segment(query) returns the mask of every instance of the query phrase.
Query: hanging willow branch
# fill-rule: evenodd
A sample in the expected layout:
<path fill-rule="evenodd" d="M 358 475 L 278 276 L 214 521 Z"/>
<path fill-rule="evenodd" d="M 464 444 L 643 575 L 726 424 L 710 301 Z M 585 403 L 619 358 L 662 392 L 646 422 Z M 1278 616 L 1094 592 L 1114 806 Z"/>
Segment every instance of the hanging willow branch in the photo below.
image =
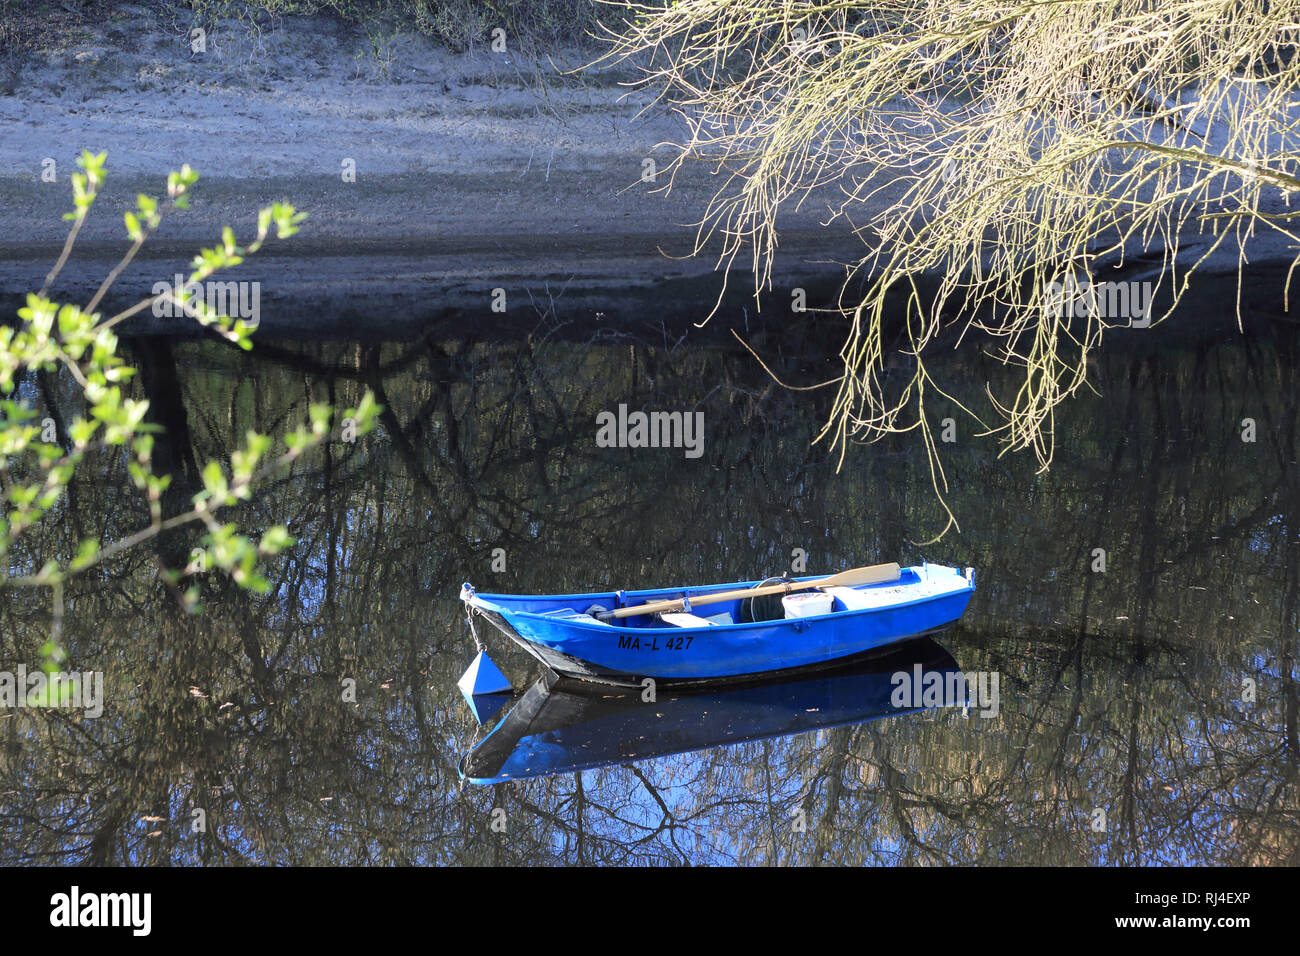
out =
<path fill-rule="evenodd" d="M 769 288 L 778 210 L 829 184 L 844 197 L 831 213 L 851 221 L 867 244 L 849 279 L 868 278 L 863 294 L 847 281 L 838 305 L 851 324 L 842 353 L 845 374 L 822 435 L 842 458 L 849 443 L 920 430 L 941 501 L 945 485 L 924 404 L 934 394 L 953 400 L 927 372 L 924 360 L 947 321 L 987 339 L 991 352 L 1021 373 L 1001 395 L 989 391 L 988 430 L 1007 450 L 1032 449 L 1043 470 L 1051 464 L 1056 407 L 1087 384 L 1088 358 L 1111 326 L 1127 325 L 1131 316 L 1067 315 L 1059 296 L 1138 253 L 1160 253 L 1151 293 L 1162 294 L 1156 325 L 1178 305 L 1196 268 L 1221 248 L 1244 266 L 1247 245 L 1259 225 L 1295 238 L 1285 202 L 1300 186 L 1296 167 L 1299 0 L 1228 2 L 1197 0 L 896 0 L 885 2 L 802 2 L 791 0 L 678 0 L 670 5 L 632 4 L 638 14 L 611 41 L 606 61 L 632 60 L 645 71 L 641 81 L 682 111 L 690 131 L 671 167 L 673 178 L 687 163 L 714 162 L 723 181 L 698 224 L 696 252 L 719 237 L 724 271 L 745 251 L 754 253 L 755 292 Z M 907 346 L 899 355 L 885 350 L 885 328 L 905 330 Z M 911 372 L 904 386 L 884 384 L 900 362 Z M 1179 251 L 1195 235 L 1205 235 L 1194 257 Z"/>

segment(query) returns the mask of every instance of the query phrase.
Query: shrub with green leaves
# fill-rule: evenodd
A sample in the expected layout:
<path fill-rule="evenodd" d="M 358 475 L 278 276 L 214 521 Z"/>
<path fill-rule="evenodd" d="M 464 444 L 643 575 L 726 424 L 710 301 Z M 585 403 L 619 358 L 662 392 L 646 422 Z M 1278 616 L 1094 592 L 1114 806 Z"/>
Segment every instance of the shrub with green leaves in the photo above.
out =
<path fill-rule="evenodd" d="M 219 518 L 222 511 L 248 499 L 260 482 L 280 472 L 331 437 L 336 412 L 326 404 L 311 405 L 309 420 L 277 440 L 249 430 L 242 448 L 232 453 L 228 469 L 213 460 L 201 468 L 202 488 L 179 513 L 166 513 L 162 502 L 173 478 L 153 471 L 154 434 L 162 429 L 148 421 L 149 403 L 123 391 L 135 371 L 120 355 L 116 328 L 127 319 L 165 299 L 239 348 L 252 348 L 250 325 L 215 311 L 185 290 L 257 253 L 269 238 L 288 239 L 306 216 L 284 202 L 260 210 L 255 238 L 241 246 L 230 228 L 224 229 L 220 243 L 197 254 L 185 289 L 160 292 L 108 317 L 96 311 L 111 286 L 162 222 L 164 210 L 184 210 L 199 175 L 187 166 L 168 175 L 165 202 L 142 194 L 123 220 L 131 245 L 85 306 L 56 302 L 48 296 L 104 184 L 106 155 L 83 152 L 72 180 L 74 209 L 64 217 L 73 223 L 60 255 L 39 293 L 29 294 L 15 324 L 0 324 L 0 589 L 49 588 L 55 605 L 53 645 L 57 649 L 64 583 L 179 526 L 201 525 L 208 566 L 226 571 L 238 586 L 260 594 L 269 589 L 259 563 L 295 543 L 283 526 L 270 527 L 256 540 Z M 85 537 L 72 554 L 36 557 L 14 550 L 23 535 L 45 522 L 59 522 L 69 484 L 81 469 L 99 469 L 100 456 L 128 456 L 127 471 L 134 489 L 147 503 L 150 520 L 134 532 L 112 540 Z M 34 400 L 23 398 L 19 385 L 28 376 L 39 372 L 68 374 L 79 386 L 84 410 L 68 423 L 62 442 L 43 434 Z M 369 432 L 380 409 L 367 391 L 356 406 L 342 413 L 357 436 Z M 199 595 L 189 570 L 163 569 L 164 580 L 178 590 L 186 607 L 195 608 Z"/>

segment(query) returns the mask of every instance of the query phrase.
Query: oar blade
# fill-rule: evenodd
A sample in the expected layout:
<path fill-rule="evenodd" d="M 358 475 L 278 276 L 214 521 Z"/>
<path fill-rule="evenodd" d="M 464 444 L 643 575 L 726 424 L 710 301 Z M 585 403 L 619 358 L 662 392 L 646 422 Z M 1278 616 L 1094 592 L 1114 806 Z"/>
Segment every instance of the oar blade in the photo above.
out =
<path fill-rule="evenodd" d="M 846 570 L 833 576 L 817 586 L 855 587 L 896 581 L 901 578 L 901 566 L 895 562 L 882 564 Z"/>

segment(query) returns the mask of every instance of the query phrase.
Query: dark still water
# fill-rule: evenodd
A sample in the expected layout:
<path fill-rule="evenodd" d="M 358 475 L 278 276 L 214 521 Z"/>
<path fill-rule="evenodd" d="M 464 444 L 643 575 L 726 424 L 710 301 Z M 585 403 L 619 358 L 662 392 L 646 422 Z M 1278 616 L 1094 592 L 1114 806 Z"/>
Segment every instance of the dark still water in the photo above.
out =
<path fill-rule="evenodd" d="M 377 431 L 354 443 L 337 442 L 232 514 L 246 531 L 286 522 L 299 544 L 269 566 L 268 597 L 245 594 L 210 575 L 204 583 L 202 615 L 187 617 L 155 579 L 158 547 L 81 578 L 66 595 L 64 669 L 104 673 L 103 715 L 19 708 L 0 712 L 0 861 L 196 864 L 254 863 L 1300 864 L 1300 687 L 1297 686 L 1297 599 L 1300 597 L 1297 345 L 1293 334 L 1182 346 L 1158 332 L 1115 337 L 1092 371 L 1095 394 L 1068 405 L 1057 421 L 1056 458 L 1049 472 L 1024 455 L 997 457 L 998 447 L 958 416 L 955 442 L 942 444 L 957 532 L 921 548 L 945 523 L 919 442 L 908 437 L 852 450 L 839 473 L 825 446 L 812 447 L 827 397 L 774 386 L 742 348 L 678 346 L 614 336 L 505 342 L 465 336 L 381 345 L 262 342 L 247 356 L 216 344 L 148 340 L 133 344 L 140 389 L 168 430 L 159 443 L 157 471 L 175 471 L 178 501 L 197 489 L 196 464 L 226 457 L 247 428 L 280 435 L 306 418 L 310 402 L 352 403 L 366 386 L 388 407 Z M 894 559 L 976 567 L 978 589 L 962 624 L 894 660 L 817 682 L 653 704 L 545 698 L 545 686 L 500 711 L 521 726 L 499 735 L 464 783 L 457 772 L 463 756 L 490 731 L 478 726 L 455 685 L 475 650 L 456 593 L 465 580 L 482 591 L 566 592 L 759 578 L 789 569 L 797 548 L 810 574 Z M 70 551 L 88 533 L 120 538 L 146 519 L 122 465 L 75 485 L 64 523 L 30 538 L 23 560 Z M 701 456 L 596 446 L 596 416 L 621 404 L 637 410 L 702 411 L 706 422 Z M 887 672 L 923 661 L 930 669 L 997 674 L 1001 692 L 996 714 L 954 705 L 901 713 L 889 703 Z M 10 592 L 0 602 L 3 668 L 37 667 L 52 619 L 47 595 Z M 970 353 L 935 371 L 961 397 L 977 401 L 997 368 Z M 834 365 L 799 357 L 801 346 L 757 341 L 790 381 L 816 382 L 834 375 Z M 527 657 L 484 628 L 493 656 L 522 693 L 542 675 Z M 164 540 L 161 557 L 174 565 L 197 539 Z M 39 383 L 56 408 L 64 395 L 57 379 Z M 806 355 L 834 355 L 835 344 L 805 345 Z"/>

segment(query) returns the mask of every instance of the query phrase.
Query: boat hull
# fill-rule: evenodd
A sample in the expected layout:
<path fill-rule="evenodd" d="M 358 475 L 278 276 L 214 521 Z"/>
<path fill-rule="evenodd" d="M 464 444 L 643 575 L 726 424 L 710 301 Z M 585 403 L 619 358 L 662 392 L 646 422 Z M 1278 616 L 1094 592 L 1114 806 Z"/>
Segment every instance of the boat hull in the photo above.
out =
<path fill-rule="evenodd" d="M 672 627 L 648 619 L 628 618 L 625 626 L 606 624 L 581 613 L 593 606 L 630 606 L 680 595 L 687 589 L 529 597 L 477 594 L 467 584 L 461 599 L 554 672 L 570 678 L 620 685 L 638 685 L 648 678 L 668 685 L 731 682 L 831 666 L 952 625 L 963 616 L 974 590 L 973 575 L 935 565 L 906 569 L 900 582 L 856 589 L 878 605 L 851 610 L 838 602 L 830 614 L 755 623 L 697 627 Z M 696 598 L 713 590 L 729 590 L 757 582 L 743 582 L 688 590 Z"/>

